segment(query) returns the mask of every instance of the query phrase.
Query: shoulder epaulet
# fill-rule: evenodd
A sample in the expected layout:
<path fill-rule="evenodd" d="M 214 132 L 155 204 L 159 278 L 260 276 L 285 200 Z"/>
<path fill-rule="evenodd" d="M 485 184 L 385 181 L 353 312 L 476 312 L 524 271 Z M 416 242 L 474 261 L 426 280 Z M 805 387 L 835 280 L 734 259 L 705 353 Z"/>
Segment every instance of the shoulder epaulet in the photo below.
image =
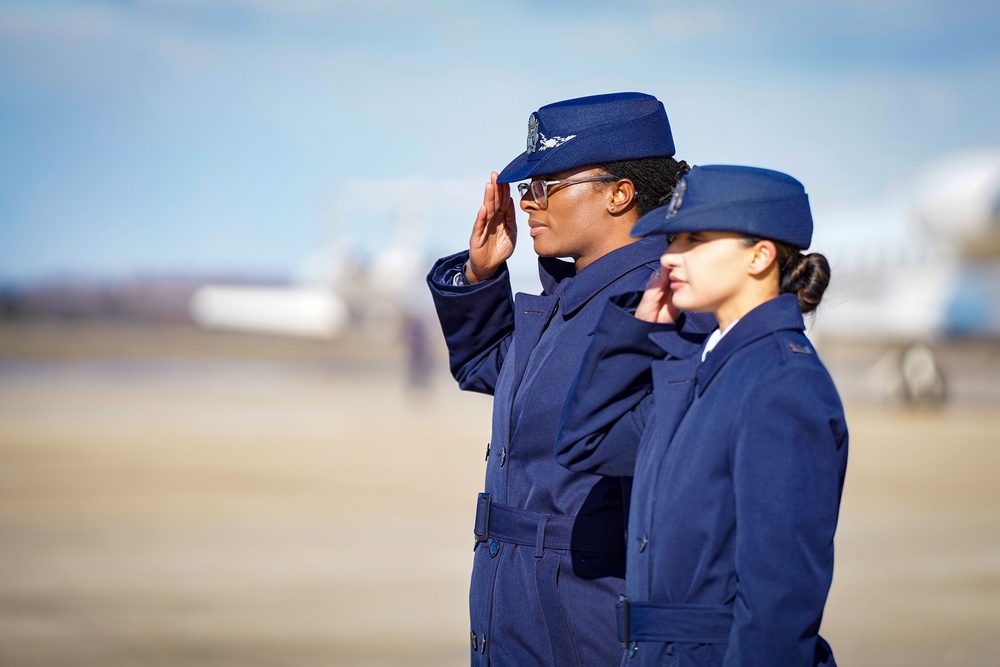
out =
<path fill-rule="evenodd" d="M 816 357 L 816 352 L 811 342 L 800 331 L 785 331 L 776 332 L 774 339 L 782 359 L 786 360 L 799 359 L 803 357 Z"/>
<path fill-rule="evenodd" d="M 798 354 L 813 355 L 814 352 L 811 346 L 807 344 L 802 344 L 794 342 L 788 342 L 787 344 L 789 349 L 794 353 Z"/>

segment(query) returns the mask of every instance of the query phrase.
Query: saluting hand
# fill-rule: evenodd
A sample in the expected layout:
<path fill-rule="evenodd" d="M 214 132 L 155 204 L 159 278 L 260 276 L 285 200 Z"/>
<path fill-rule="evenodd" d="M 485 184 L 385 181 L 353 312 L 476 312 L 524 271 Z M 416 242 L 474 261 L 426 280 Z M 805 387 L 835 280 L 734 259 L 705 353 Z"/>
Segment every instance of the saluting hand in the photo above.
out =
<path fill-rule="evenodd" d="M 510 184 L 497 184 L 498 172 L 492 172 L 489 183 L 485 187 L 483 203 L 478 212 L 471 235 L 469 248 L 470 256 L 466 274 L 466 279 L 473 283 L 488 279 L 494 275 L 500 265 L 512 255 L 516 244 L 515 206 L 510 194 Z"/>
<path fill-rule="evenodd" d="M 635 317 L 648 322 L 661 323 L 671 323 L 676 321 L 681 312 L 672 304 L 672 293 L 669 288 L 669 272 L 661 266 L 652 273 L 647 283 L 645 291 L 635 312 Z"/>

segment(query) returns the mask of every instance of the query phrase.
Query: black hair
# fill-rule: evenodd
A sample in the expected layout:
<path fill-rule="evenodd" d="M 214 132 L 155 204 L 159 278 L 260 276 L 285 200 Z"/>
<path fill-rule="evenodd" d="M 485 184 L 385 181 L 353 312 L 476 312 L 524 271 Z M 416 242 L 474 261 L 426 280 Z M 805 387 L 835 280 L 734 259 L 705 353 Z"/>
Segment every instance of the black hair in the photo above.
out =
<path fill-rule="evenodd" d="M 621 179 L 631 180 L 635 188 L 635 202 L 637 213 L 641 216 L 666 202 L 680 178 L 691 169 L 686 162 L 676 160 L 672 157 L 649 157 L 607 162 L 593 165 L 611 176 Z"/>
<path fill-rule="evenodd" d="M 817 308 L 829 283 L 831 275 L 830 266 L 826 257 L 818 253 L 802 254 L 801 249 L 792 245 L 771 240 L 776 248 L 776 263 L 779 273 L 779 293 L 795 293 L 801 313 L 809 313 Z M 748 247 L 753 245 L 763 239 L 758 237 L 744 236 L 744 240 Z"/>

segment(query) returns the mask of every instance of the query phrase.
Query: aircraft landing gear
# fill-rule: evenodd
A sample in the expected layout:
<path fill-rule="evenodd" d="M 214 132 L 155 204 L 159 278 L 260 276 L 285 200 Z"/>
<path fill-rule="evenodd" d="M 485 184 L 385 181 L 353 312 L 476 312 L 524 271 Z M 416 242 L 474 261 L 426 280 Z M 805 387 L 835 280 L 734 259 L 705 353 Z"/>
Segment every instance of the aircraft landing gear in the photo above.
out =
<path fill-rule="evenodd" d="M 909 405 L 917 407 L 942 405 L 945 399 L 945 384 L 933 352 L 925 343 L 915 343 L 904 349 L 901 354 L 899 367 L 903 388 L 903 395 L 905 402 Z"/>

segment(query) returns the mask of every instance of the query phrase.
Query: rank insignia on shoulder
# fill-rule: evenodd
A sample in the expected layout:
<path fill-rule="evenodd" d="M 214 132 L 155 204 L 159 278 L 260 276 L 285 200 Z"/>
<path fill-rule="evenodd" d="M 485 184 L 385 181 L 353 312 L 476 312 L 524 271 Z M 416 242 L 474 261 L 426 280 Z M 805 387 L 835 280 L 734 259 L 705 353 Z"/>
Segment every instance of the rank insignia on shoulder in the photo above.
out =
<path fill-rule="evenodd" d="M 806 345 L 801 345 L 793 342 L 789 342 L 788 345 L 790 349 L 793 353 L 811 355 L 813 354 L 812 348 Z"/>

